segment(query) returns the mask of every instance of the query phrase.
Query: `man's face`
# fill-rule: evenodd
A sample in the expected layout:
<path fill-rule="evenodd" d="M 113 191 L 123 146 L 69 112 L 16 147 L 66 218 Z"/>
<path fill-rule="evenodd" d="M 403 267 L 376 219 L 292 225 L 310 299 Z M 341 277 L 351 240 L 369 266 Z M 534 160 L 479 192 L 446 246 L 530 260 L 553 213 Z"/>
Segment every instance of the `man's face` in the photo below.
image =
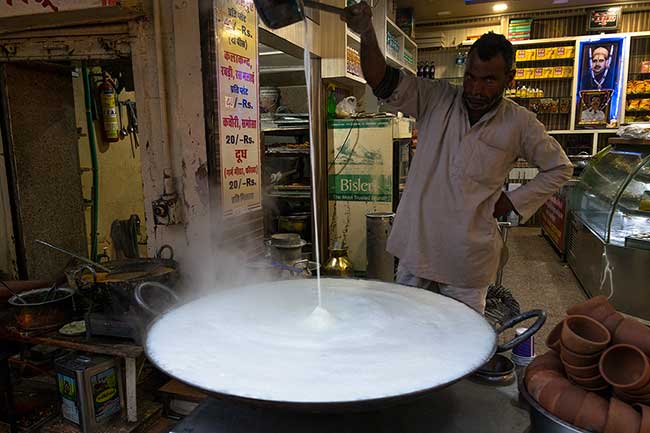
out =
<path fill-rule="evenodd" d="M 606 62 L 607 60 L 605 55 L 600 53 L 593 55 L 592 60 L 592 70 L 595 74 L 599 74 L 603 72 L 605 70 L 606 66 Z"/>
<path fill-rule="evenodd" d="M 468 58 L 463 83 L 463 95 L 465 102 L 470 110 L 480 112 L 488 111 L 502 96 L 504 91 L 514 77 L 514 71 L 510 70 L 506 66 L 505 61 L 502 55 L 498 55 L 491 59 L 486 61 L 481 60 L 477 51 L 472 51 Z"/>
<path fill-rule="evenodd" d="M 601 102 L 599 97 L 592 97 L 591 102 L 591 109 L 595 111 L 600 109 L 600 102 Z"/>

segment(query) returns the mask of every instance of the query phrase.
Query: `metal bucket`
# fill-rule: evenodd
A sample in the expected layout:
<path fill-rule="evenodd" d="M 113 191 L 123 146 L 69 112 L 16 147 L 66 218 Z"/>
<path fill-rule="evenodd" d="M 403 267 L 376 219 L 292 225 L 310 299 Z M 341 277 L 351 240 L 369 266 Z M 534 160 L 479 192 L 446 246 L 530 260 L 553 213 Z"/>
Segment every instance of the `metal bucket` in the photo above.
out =
<path fill-rule="evenodd" d="M 391 212 L 377 212 L 366 214 L 367 243 L 366 247 L 367 257 L 367 278 L 372 279 L 376 279 L 388 282 L 393 282 L 395 273 L 395 258 L 385 250 L 392 226 L 395 214 Z"/>

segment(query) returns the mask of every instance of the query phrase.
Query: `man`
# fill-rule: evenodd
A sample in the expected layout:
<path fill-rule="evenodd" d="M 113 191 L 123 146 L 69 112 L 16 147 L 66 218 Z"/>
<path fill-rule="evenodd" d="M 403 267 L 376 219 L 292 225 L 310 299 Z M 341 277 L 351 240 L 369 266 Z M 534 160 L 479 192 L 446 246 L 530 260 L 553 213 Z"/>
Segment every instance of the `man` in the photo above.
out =
<path fill-rule="evenodd" d="M 361 62 L 365 78 L 377 96 L 396 109 L 417 118 L 419 133 L 418 147 L 409 173 L 406 189 L 398 208 L 387 249 L 400 260 L 396 282 L 436 291 L 459 300 L 480 312 L 484 311 L 487 288 L 494 281 L 503 244 L 494 218 L 504 216 L 513 210 L 526 220 L 572 175 L 572 166 L 559 144 L 545 132 L 544 127 L 531 112 L 504 98 L 503 93 L 514 77 L 512 45 L 501 35 L 490 33 L 483 36 L 471 49 L 466 66 L 463 87 L 454 86 L 443 80 L 423 80 L 388 67 L 379 48 L 371 19 L 371 9 L 365 2 L 347 8 L 344 19 L 350 28 L 361 35 Z M 533 180 L 511 193 L 502 193 L 502 186 L 514 163 L 520 156 L 539 167 L 541 173 Z"/>
<path fill-rule="evenodd" d="M 608 49 L 604 47 L 598 47 L 591 51 L 590 67 L 587 72 L 583 76 L 581 85 L 583 90 L 590 90 L 613 89 L 614 77 L 612 72 L 610 69 L 610 53 Z"/>
<path fill-rule="evenodd" d="M 580 121 L 583 122 L 602 123 L 606 123 L 605 113 L 601 108 L 601 99 L 598 95 L 593 95 L 590 100 L 590 105 L 584 110 L 581 113 Z"/>

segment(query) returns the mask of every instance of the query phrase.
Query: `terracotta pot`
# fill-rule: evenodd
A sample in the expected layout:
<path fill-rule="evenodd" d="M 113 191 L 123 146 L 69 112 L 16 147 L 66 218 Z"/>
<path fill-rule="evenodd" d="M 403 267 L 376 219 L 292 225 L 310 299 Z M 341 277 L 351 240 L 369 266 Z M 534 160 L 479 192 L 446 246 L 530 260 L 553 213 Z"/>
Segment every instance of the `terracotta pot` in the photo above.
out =
<path fill-rule="evenodd" d="M 568 388 L 573 386 L 568 380 L 562 377 L 556 377 L 546 383 L 539 393 L 539 397 L 538 402 L 542 407 L 551 413 L 554 413 L 556 403 L 563 392 Z"/>
<path fill-rule="evenodd" d="M 600 306 L 609 304 L 612 310 L 614 310 L 609 303 L 607 297 L 603 296 L 596 296 L 585 301 L 581 303 L 575 305 L 566 310 L 567 315 L 584 315 L 592 317 L 592 312 L 600 307 Z"/>
<path fill-rule="evenodd" d="M 616 330 L 613 340 L 614 344 L 628 344 L 637 347 L 643 351 L 646 355 L 650 356 L 650 328 L 646 326 L 639 321 L 627 318 L 624 318 Z"/>
<path fill-rule="evenodd" d="M 560 374 L 554 371 L 548 370 L 541 370 L 531 375 L 530 380 L 526 384 L 527 389 L 533 398 L 537 401 L 539 400 L 540 393 L 547 383 L 555 379 L 560 378 L 564 378 Z"/>
<path fill-rule="evenodd" d="M 564 366 L 566 373 L 571 375 L 577 378 L 589 378 L 594 377 L 600 374 L 599 371 L 599 365 L 595 364 L 591 366 L 583 367 L 575 367 L 569 364 L 565 363 Z"/>
<path fill-rule="evenodd" d="M 590 355 L 600 352 L 605 349 L 611 340 L 611 336 L 608 330 L 601 324 L 597 321 L 587 316 L 570 316 L 565 319 L 561 334 L 561 342 L 563 346 L 576 353 L 586 355 Z"/>
<path fill-rule="evenodd" d="M 624 316 L 618 312 L 614 312 L 605 318 L 601 323 L 610 331 L 610 335 L 613 337 L 618 327 L 623 320 Z"/>
<path fill-rule="evenodd" d="M 563 325 L 563 321 L 561 321 L 555 325 L 555 326 L 548 335 L 546 340 L 546 344 L 548 348 L 558 353 L 560 352 L 560 338 Z"/>
<path fill-rule="evenodd" d="M 615 389 L 613 393 L 617 396 L 620 396 L 620 399 L 630 404 L 640 403 L 641 404 L 646 404 L 650 402 L 650 394 L 640 395 L 636 395 L 632 394 L 619 390 Z"/>
<path fill-rule="evenodd" d="M 641 413 L 641 424 L 640 428 L 639 433 L 650 433 L 650 406 L 643 405 L 637 404 L 633 406 L 637 411 Z"/>
<path fill-rule="evenodd" d="M 604 429 L 604 433 L 639 433 L 641 422 L 641 416 L 633 407 L 613 397 L 610 401 L 606 424 Z"/>
<path fill-rule="evenodd" d="M 578 354 L 565 347 L 564 345 L 561 345 L 561 359 L 564 364 L 568 364 L 577 367 L 585 367 L 593 365 L 598 363 L 602 353 L 598 353 L 590 355 L 584 355 Z"/>
<path fill-rule="evenodd" d="M 589 390 L 599 389 L 609 384 L 604 380 L 600 374 L 589 378 L 580 378 L 573 376 L 569 374 L 568 376 L 571 381 L 576 384 L 584 388 L 589 388 Z"/>
<path fill-rule="evenodd" d="M 617 389 L 614 389 L 613 394 L 614 396 L 623 402 L 624 402 L 631 405 L 641 402 L 636 398 L 634 397 L 629 395 L 622 391 Z"/>
<path fill-rule="evenodd" d="M 576 426 L 586 430 L 597 432 L 603 432 L 605 427 L 609 405 L 609 401 L 598 395 L 592 392 L 588 392 L 581 406 L 576 415 L 574 422 Z"/>
<path fill-rule="evenodd" d="M 638 388 L 625 391 L 628 394 L 636 396 L 641 396 L 641 397 L 645 396 L 650 395 L 650 382 L 648 382 L 645 386 Z"/>
<path fill-rule="evenodd" d="M 552 414 L 569 423 L 573 424 L 578 412 L 582 405 L 587 395 L 586 391 L 579 387 L 574 385 L 571 385 L 563 389 L 563 390 L 556 402 L 551 412 Z"/>
<path fill-rule="evenodd" d="M 614 387 L 623 391 L 636 390 L 643 388 L 650 382 L 650 364 L 646 355 L 638 348 L 634 346 L 626 344 L 619 344 L 611 347 L 604 352 L 601 358 L 599 365 L 600 373 L 605 380 Z"/>
<path fill-rule="evenodd" d="M 549 370 L 556 371 L 559 373 L 564 374 L 564 370 L 562 362 L 557 353 L 550 351 L 542 355 L 538 356 L 526 367 L 525 378 L 526 384 L 530 375 L 537 371 L 542 370 Z"/>

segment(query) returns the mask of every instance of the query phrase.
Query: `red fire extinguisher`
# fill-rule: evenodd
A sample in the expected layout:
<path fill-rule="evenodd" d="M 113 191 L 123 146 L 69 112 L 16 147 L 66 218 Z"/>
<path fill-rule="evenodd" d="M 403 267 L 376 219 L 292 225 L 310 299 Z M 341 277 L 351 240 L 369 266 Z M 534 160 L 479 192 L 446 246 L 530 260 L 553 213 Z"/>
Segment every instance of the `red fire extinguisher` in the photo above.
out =
<path fill-rule="evenodd" d="M 104 73 L 101 84 L 99 86 L 100 100 L 103 124 L 102 134 L 105 142 L 115 142 L 119 141 L 119 131 L 120 129 L 118 115 L 116 100 L 116 91 L 113 83 L 108 74 Z"/>

